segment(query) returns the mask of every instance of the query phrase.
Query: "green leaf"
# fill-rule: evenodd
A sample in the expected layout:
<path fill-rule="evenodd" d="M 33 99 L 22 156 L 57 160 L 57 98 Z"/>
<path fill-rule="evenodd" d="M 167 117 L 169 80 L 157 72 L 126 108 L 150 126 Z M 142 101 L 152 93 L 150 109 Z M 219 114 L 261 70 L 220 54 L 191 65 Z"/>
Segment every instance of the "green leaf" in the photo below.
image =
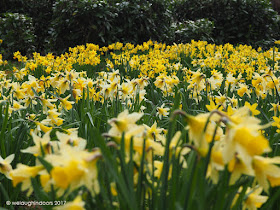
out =
<path fill-rule="evenodd" d="M 46 169 L 48 172 L 49 173 L 50 173 L 53 167 L 52 165 L 43 158 L 39 156 L 37 157 L 38 159 Z"/>

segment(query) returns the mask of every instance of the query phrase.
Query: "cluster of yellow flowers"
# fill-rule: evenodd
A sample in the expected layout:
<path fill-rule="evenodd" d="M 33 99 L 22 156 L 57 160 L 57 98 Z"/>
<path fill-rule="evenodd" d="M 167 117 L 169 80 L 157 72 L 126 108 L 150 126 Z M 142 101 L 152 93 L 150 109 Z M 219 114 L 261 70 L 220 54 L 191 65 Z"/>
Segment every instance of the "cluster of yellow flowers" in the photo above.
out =
<path fill-rule="evenodd" d="M 209 151 L 209 145 L 213 140 L 214 142 L 211 153 L 210 163 L 208 164 L 207 176 L 211 178 L 215 184 L 219 178 L 219 171 L 224 170 L 227 165 L 227 171 L 231 172 L 230 184 L 234 184 L 242 174 L 255 177 L 257 185 L 252 189 L 247 191 L 248 197 L 244 205 L 250 209 L 255 209 L 255 207 L 260 207 L 262 203 L 266 202 L 269 197 L 260 195 L 263 189 L 268 192 L 269 186 L 275 187 L 280 185 L 280 168 L 275 164 L 280 164 L 280 157 L 275 157 L 271 158 L 262 156 L 263 154 L 271 151 L 268 140 L 262 135 L 261 130 L 269 126 L 270 125 L 260 125 L 260 120 L 250 115 L 250 109 L 245 106 L 241 108 L 227 113 L 216 110 L 206 114 L 200 114 L 196 116 L 190 116 L 183 112 L 188 123 L 189 136 L 199 153 L 204 157 Z M 221 129 L 226 126 L 226 129 Z"/>
<path fill-rule="evenodd" d="M 101 156 L 99 149 L 95 149 L 90 152 L 85 149 L 87 141 L 77 136 L 77 132 L 75 129 L 69 134 L 57 132 L 56 134 L 58 141 L 51 141 L 50 132 L 45 133 L 42 137 L 38 136 L 35 132 L 32 132 L 33 141 L 35 145 L 22 150 L 20 152 L 33 154 L 36 157 L 40 157 L 52 164 L 52 169 L 45 168 L 37 158 L 35 166 L 30 166 L 18 163 L 16 169 L 12 169 L 11 165 L 10 165 L 14 158 L 14 154 L 11 155 L 4 159 L 0 157 L 0 172 L 4 174 L 7 178 L 11 179 L 14 187 L 21 183 L 21 190 L 24 191 L 28 190 L 27 195 L 29 196 L 34 191 L 30 179 L 39 176 L 41 185 L 44 191 L 48 192 L 55 189 L 58 197 L 66 193 L 68 194 L 82 186 L 86 186 L 93 195 L 97 194 L 100 190 L 99 188 L 98 175 L 96 163 Z M 66 206 L 57 207 L 57 209 L 64 209 L 77 207 L 79 209 L 83 209 L 84 203 L 79 196 L 77 199 L 65 205 Z"/>
<path fill-rule="evenodd" d="M 167 103 L 175 96 L 174 87 L 183 88 L 187 98 L 198 104 L 205 99 L 211 103 L 205 106 L 210 112 L 191 116 L 182 111 L 176 111 L 186 117 L 190 147 L 183 147 L 182 131 L 177 131 L 171 140 L 169 147 L 169 154 L 179 158 L 183 168 L 188 167 L 185 157 L 193 148 L 204 158 L 211 151 L 207 174 L 214 184 L 218 182 L 219 172 L 226 169 L 231 173 L 230 184 L 234 184 L 242 174 L 255 177 L 257 186 L 249 192 L 245 205 L 253 209 L 258 199 L 264 203 L 268 197 L 259 195 L 263 189 L 268 192 L 269 186 L 280 186 L 280 168 L 275 164 L 280 164 L 280 157 L 271 158 L 261 156 L 271 151 L 268 141 L 260 131 L 268 126 L 262 124 L 255 116 L 260 114 L 257 102 L 274 96 L 279 97 L 280 86 L 279 67 L 280 53 L 277 48 L 266 51 L 255 50 L 248 46 L 216 45 L 201 41 L 169 46 L 161 43 L 149 41 L 139 45 L 116 43 L 102 48 L 93 44 L 71 48 L 68 53 L 58 56 L 50 54 L 43 56 L 35 52 L 32 59 L 28 59 L 19 52 L 14 53 L 14 58 L 23 64 L 22 68 L 13 68 L 12 72 L 0 71 L 0 103 L 11 117 L 16 113 L 34 126 L 30 132 L 35 145 L 20 151 L 32 154 L 37 157 L 35 166 L 30 166 L 19 163 L 14 170 L 11 166 L 14 155 L 0 159 L 0 171 L 16 185 L 22 183 L 21 189 L 33 193 L 31 178 L 38 176 L 44 190 L 49 193 L 52 185 L 58 196 L 69 193 L 84 186 L 94 195 L 99 193 L 97 162 L 102 156 L 100 149 L 86 150 L 86 140 L 79 137 L 76 128 L 62 129 L 67 112 L 77 105 L 80 99 L 89 99 L 92 103 L 111 104 L 117 99 L 120 103 L 122 112 L 107 122 L 111 127 L 104 136 L 114 141 L 118 147 L 124 140 L 127 162 L 131 156 L 135 163 L 134 184 L 137 184 L 138 171 L 144 151 L 146 164 L 143 170 L 150 174 L 154 167 L 154 176 L 160 178 L 163 167 L 163 161 L 156 157 L 163 157 L 167 131 L 162 127 L 158 127 L 158 122 L 168 116 L 172 103 Z M 155 112 L 151 126 L 138 122 L 144 116 L 147 106 L 147 102 L 151 102 Z M 279 102 L 269 104 L 275 121 L 271 124 L 280 132 Z M 152 87 L 164 97 L 158 104 L 153 104 L 147 94 Z M 78 66 L 82 69 L 91 66 L 99 69 L 92 78 L 87 76 L 88 72 L 75 70 Z M 41 111 L 21 116 L 21 110 L 30 107 Z M 139 112 L 129 113 L 135 101 L 142 105 Z M 56 132 L 56 140 L 51 139 L 50 133 L 59 127 L 62 132 Z M 73 204 L 83 206 L 81 198 L 77 197 Z M 254 93 L 256 100 L 252 100 L 253 104 L 246 102 Z M 46 168 L 41 160 L 51 163 L 52 167 Z M 0 66 L 5 64 L 0 54 Z M 34 76 L 40 69 L 41 73 L 39 77 Z M 169 175 L 173 172 L 171 164 Z M 112 192 L 117 190 L 112 186 Z"/>

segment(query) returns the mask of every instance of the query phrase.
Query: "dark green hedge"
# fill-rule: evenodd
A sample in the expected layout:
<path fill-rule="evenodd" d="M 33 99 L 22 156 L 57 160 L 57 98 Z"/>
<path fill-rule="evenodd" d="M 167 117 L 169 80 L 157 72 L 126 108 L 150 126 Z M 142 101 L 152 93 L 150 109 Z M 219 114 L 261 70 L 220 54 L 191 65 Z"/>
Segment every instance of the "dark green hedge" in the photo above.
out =
<path fill-rule="evenodd" d="M 174 5 L 174 12 L 176 21 L 195 20 L 203 18 L 207 18 L 214 23 L 215 27 L 213 34 L 213 38 L 215 42 L 220 44 L 228 42 L 234 44 L 248 44 L 253 46 L 262 45 L 270 45 L 275 39 L 279 39 L 280 35 L 279 22 L 279 17 L 275 11 L 272 8 L 270 1 L 266 0 L 227 0 L 223 1 L 219 0 L 198 0 L 194 1 L 190 0 L 185 0 L 183 1 L 177 1 Z"/>

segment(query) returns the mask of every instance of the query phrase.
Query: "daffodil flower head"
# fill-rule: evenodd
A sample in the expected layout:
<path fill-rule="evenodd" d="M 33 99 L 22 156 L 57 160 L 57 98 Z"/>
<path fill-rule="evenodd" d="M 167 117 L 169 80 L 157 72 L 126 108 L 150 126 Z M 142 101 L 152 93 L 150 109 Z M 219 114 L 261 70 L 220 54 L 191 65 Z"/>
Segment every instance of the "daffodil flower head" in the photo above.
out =
<path fill-rule="evenodd" d="M 44 170 L 44 168 L 42 165 L 34 166 L 29 166 L 18 163 L 16 169 L 12 170 L 9 174 L 12 180 L 13 185 L 14 187 L 18 185 L 20 183 L 22 183 L 21 190 L 24 191 L 28 189 L 28 193 L 27 194 L 28 196 L 32 193 L 33 189 L 31 182 L 31 178 L 33 178 L 37 176 L 40 171 Z"/>
<path fill-rule="evenodd" d="M 219 139 L 222 132 L 220 128 L 218 133 L 217 131 L 215 137 L 212 136 L 214 136 L 216 124 L 215 121 L 217 122 L 221 117 L 215 113 L 214 114 L 208 113 L 204 114 L 199 114 L 196 116 L 187 115 L 186 114 L 185 119 L 189 125 L 185 128 L 188 129 L 188 130 L 190 142 L 192 142 L 201 154 L 202 156 L 206 156 L 208 152 L 209 145 L 208 145 L 212 140 L 213 138 L 217 140 Z"/>
<path fill-rule="evenodd" d="M 110 120 L 108 122 L 112 127 L 110 131 L 109 130 L 109 134 L 117 133 L 121 133 L 120 134 L 129 130 L 130 128 L 135 126 L 137 124 L 135 124 L 143 115 L 143 113 L 133 113 L 129 114 L 128 110 L 124 110 L 124 111 L 120 113 L 117 117 Z"/>
<path fill-rule="evenodd" d="M 50 155 L 46 156 L 46 160 L 53 165 L 53 167 L 50 173 L 55 186 L 58 190 L 58 194 L 61 195 L 65 192 L 65 190 L 69 188 L 69 192 L 70 192 L 84 185 L 89 189 L 92 194 L 99 193 L 99 186 L 97 178 L 98 173 L 97 170 L 97 164 L 96 166 L 97 160 L 101 158 L 101 153 L 99 149 L 97 149 L 91 152 L 86 151 L 82 150 L 78 150 L 74 147 L 69 146 L 65 147 L 65 145 L 60 151 L 60 153 Z"/>
<path fill-rule="evenodd" d="M 245 106 L 249 108 L 252 114 L 252 116 L 259 115 L 260 113 L 261 112 L 256 109 L 258 105 L 259 104 L 255 103 L 251 105 L 250 104 L 249 102 L 245 102 Z"/>
<path fill-rule="evenodd" d="M 58 99 L 60 100 L 60 102 L 61 106 L 66 110 L 70 110 L 72 108 L 72 104 L 76 103 L 72 101 L 68 101 L 68 99 L 69 99 L 71 95 L 69 94 L 67 97 Z"/>
<path fill-rule="evenodd" d="M 244 202 L 244 204 L 243 209 L 256 210 L 256 209 L 261 207 L 268 199 L 268 196 L 261 195 L 263 188 L 258 186 L 254 188 L 253 189 L 249 187 L 246 191 L 247 198 Z"/>
<path fill-rule="evenodd" d="M 66 203 L 68 204 L 57 206 L 53 209 L 55 210 L 84 210 L 85 202 L 83 201 L 81 196 L 79 195 L 72 201 Z"/>
<path fill-rule="evenodd" d="M 280 164 L 280 157 L 274 157 L 272 158 L 259 156 L 255 156 L 254 155 L 252 164 L 255 172 L 255 177 L 261 187 L 267 192 L 268 192 L 269 188 L 269 182 L 272 187 L 279 186 L 280 186 L 280 168 L 274 164 Z"/>
<path fill-rule="evenodd" d="M 51 154 L 52 152 L 52 151 L 56 150 L 55 143 L 54 145 L 52 140 L 51 142 L 50 135 L 50 131 L 46 132 L 43 137 L 40 137 L 33 132 L 31 133 L 33 140 L 35 144 L 34 146 L 31 146 L 25 149 L 24 149 L 20 151 L 24 153 L 28 153 L 32 154 L 37 157 L 38 156 L 46 155 L 47 154 Z"/>
<path fill-rule="evenodd" d="M 159 116 L 159 119 L 162 119 L 163 115 L 164 117 L 170 114 L 169 113 L 168 111 L 171 109 L 167 108 L 164 108 L 165 104 L 163 103 L 161 107 L 157 107 L 157 114 L 155 115 Z"/>
<path fill-rule="evenodd" d="M 4 174 L 7 178 L 11 179 L 10 175 L 9 174 L 9 173 L 12 169 L 11 162 L 12 162 L 14 158 L 14 154 L 12 154 L 10 155 L 4 159 L 0 156 L 0 173 Z"/>
<path fill-rule="evenodd" d="M 77 149 L 80 150 L 84 150 L 86 146 L 87 141 L 85 139 L 78 137 L 77 132 L 78 131 L 74 131 L 70 134 L 67 134 L 59 132 L 56 132 L 57 137 L 58 139 L 61 143 L 60 148 L 62 148 L 66 145 L 79 148 Z"/>

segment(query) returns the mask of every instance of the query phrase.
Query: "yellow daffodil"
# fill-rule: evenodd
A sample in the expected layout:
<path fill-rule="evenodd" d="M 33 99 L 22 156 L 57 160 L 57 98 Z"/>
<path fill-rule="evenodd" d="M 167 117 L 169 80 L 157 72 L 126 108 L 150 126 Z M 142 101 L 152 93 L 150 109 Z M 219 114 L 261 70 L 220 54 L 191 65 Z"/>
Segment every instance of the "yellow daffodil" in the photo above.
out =
<path fill-rule="evenodd" d="M 108 122 L 112 127 L 109 132 L 109 134 L 115 135 L 118 134 L 122 134 L 122 132 L 125 132 L 134 127 L 136 122 L 144 115 L 140 113 L 133 113 L 129 114 L 128 110 L 124 110 L 124 111 L 120 113 L 117 117 L 110 120 Z"/>
<path fill-rule="evenodd" d="M 51 154 L 53 149 L 53 151 L 55 150 L 55 146 L 54 142 L 51 141 L 50 136 L 50 131 L 46 132 L 43 137 L 41 137 L 37 136 L 34 132 L 31 133 L 33 140 L 35 144 L 34 146 L 31 146 L 25 149 L 21 150 L 21 152 L 33 154 L 35 156 L 42 156 L 43 152 L 46 156 L 46 154 Z"/>
<path fill-rule="evenodd" d="M 81 196 L 80 195 L 78 196 L 72 201 L 68 202 L 64 205 L 57 206 L 53 209 L 56 210 L 84 210 L 85 202 L 83 201 Z"/>
<path fill-rule="evenodd" d="M 260 111 L 256 110 L 256 109 L 258 105 L 259 104 L 255 103 L 251 105 L 250 104 L 249 102 L 245 102 L 245 106 L 249 108 L 253 116 L 261 114 L 260 113 Z"/>
<path fill-rule="evenodd" d="M 71 95 L 66 96 L 68 97 L 63 98 L 59 98 L 61 106 L 66 110 L 70 110 L 72 108 L 72 104 L 74 104 L 74 102 L 72 101 L 68 101 L 68 99 L 69 99 Z"/>
<path fill-rule="evenodd" d="M 164 108 L 165 104 L 161 104 L 163 105 L 161 107 L 157 107 L 157 116 L 159 116 L 159 119 L 162 119 L 163 115 L 164 117 L 170 114 L 169 113 L 168 111 L 171 109 L 167 108 Z"/>
<path fill-rule="evenodd" d="M 248 195 L 247 199 L 244 202 L 243 210 L 247 209 L 250 210 L 257 210 L 257 208 L 259 208 L 268 200 L 268 196 L 261 195 L 261 194 L 263 190 L 261 187 L 258 187 L 253 189 L 249 188 L 246 191 L 246 195 Z"/>
<path fill-rule="evenodd" d="M 44 167 L 39 165 L 37 166 L 33 166 L 33 167 L 21 164 L 20 162 L 18 165 L 17 163 L 16 169 L 10 171 L 9 175 L 10 175 L 14 187 L 18 185 L 20 183 L 22 183 L 21 190 L 24 191 L 28 189 L 28 191 L 27 195 L 29 195 L 32 193 L 33 189 L 31 182 L 31 178 L 33 178 L 37 176 L 40 171 L 44 170 Z"/>
<path fill-rule="evenodd" d="M 11 162 L 12 162 L 14 158 L 14 154 L 12 154 L 10 155 L 4 159 L 0 156 L 0 173 L 4 174 L 7 178 L 11 179 L 10 175 L 9 174 L 9 173 L 12 169 Z"/>
<path fill-rule="evenodd" d="M 164 139 L 164 136 L 162 135 L 163 129 L 164 128 L 157 128 L 157 124 L 155 121 L 154 124 L 150 127 L 144 124 L 144 125 L 146 129 L 146 133 L 147 137 L 151 139 L 157 141 L 161 141 L 161 143 Z"/>
<path fill-rule="evenodd" d="M 271 186 L 279 186 L 280 184 L 280 168 L 273 164 L 280 164 L 280 157 L 275 157 L 271 158 L 258 156 L 254 156 L 253 161 L 253 167 L 255 171 L 255 175 L 256 179 L 261 186 L 263 187 L 266 192 L 268 192 L 269 186 L 268 182 L 270 182 Z"/>

